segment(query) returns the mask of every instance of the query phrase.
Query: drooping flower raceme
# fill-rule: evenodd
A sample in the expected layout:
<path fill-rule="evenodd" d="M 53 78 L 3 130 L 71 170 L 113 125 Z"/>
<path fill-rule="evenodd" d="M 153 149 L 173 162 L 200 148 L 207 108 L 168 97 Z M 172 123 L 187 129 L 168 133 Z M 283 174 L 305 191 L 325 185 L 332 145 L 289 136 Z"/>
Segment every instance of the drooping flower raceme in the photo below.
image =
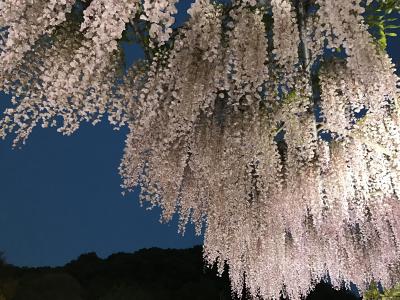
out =
<path fill-rule="evenodd" d="M 70 134 L 78 128 L 81 121 L 91 121 L 96 123 L 106 111 L 120 61 L 116 40 L 120 39 L 126 23 L 135 15 L 137 7 L 135 1 L 122 1 L 114 3 L 111 10 L 109 1 L 93 0 L 84 12 L 84 21 L 79 28 L 70 22 L 64 23 L 57 27 L 57 33 L 49 39 L 45 36 L 41 36 L 32 49 L 27 52 L 16 68 L 5 71 L 4 79 L 1 83 L 3 90 L 14 92 L 14 101 L 21 104 L 17 107 L 6 110 L 2 128 L 3 134 L 9 131 L 16 130 L 17 135 L 16 142 L 24 141 L 29 135 L 32 129 L 40 123 L 45 127 L 51 125 L 56 126 L 57 117 L 62 117 L 63 124 L 58 130 L 66 134 Z M 7 55 L 7 47 L 3 52 Z M 10 120 L 15 120 L 11 125 Z"/>
<path fill-rule="evenodd" d="M 179 230 L 183 233 L 188 222 L 193 222 L 197 233 L 205 233 L 204 258 L 210 265 L 216 263 L 221 273 L 227 263 L 233 290 L 239 294 L 245 285 L 253 296 L 276 299 L 283 295 L 298 299 L 311 291 L 317 282 L 328 279 L 336 287 L 355 283 L 362 293 L 372 279 L 390 287 L 399 279 L 400 235 L 400 143 L 398 78 L 389 56 L 377 46 L 364 21 L 365 1 L 317 0 L 313 3 L 282 0 L 258 1 L 232 1 L 232 5 L 224 6 L 205 0 L 196 0 L 188 10 L 189 20 L 181 29 L 173 29 L 176 0 L 94 0 L 84 2 L 81 15 L 74 15 L 73 1 L 42 2 L 34 1 L 3 1 L 0 5 L 1 42 L 0 47 L 0 86 L 3 91 L 12 93 L 15 106 L 6 110 L 0 123 L 0 137 L 16 133 L 15 143 L 24 142 L 35 126 L 57 126 L 64 135 L 74 132 L 82 121 L 98 122 L 105 114 L 114 127 L 129 126 L 129 132 L 120 171 L 125 189 L 140 187 L 142 203 L 162 207 L 162 220 L 169 221 L 177 211 L 180 221 Z M 120 41 L 129 31 L 129 24 L 148 29 L 148 35 L 138 38 L 149 55 L 126 70 L 122 69 L 123 51 Z"/>
<path fill-rule="evenodd" d="M 20 0 L 15 1 L 5 0 L 0 3 L 0 27 L 5 29 L 0 33 L 2 49 L 0 58 L 1 64 L 1 72 L 6 72 L 16 67 L 26 52 L 30 50 L 36 41 L 44 34 L 49 34 L 54 30 L 56 26 L 67 20 L 65 14 L 71 11 L 74 0 L 53 1 L 42 1 Z"/>
<path fill-rule="evenodd" d="M 145 14 L 141 16 L 142 19 L 147 20 L 151 23 L 149 34 L 152 39 L 157 43 L 162 44 L 169 40 L 170 36 L 172 32 L 172 26 L 176 20 L 172 15 L 177 13 L 175 5 L 178 0 L 145 0 L 143 6 Z"/>

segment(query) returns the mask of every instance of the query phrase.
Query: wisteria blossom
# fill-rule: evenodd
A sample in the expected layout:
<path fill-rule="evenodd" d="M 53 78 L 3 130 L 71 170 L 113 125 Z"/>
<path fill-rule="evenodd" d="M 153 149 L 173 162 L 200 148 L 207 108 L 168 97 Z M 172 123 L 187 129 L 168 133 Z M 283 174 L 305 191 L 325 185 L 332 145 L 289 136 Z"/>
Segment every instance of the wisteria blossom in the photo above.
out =
<path fill-rule="evenodd" d="M 175 5 L 177 1 L 169 0 L 145 0 L 143 6 L 145 14 L 141 15 L 141 19 L 147 20 L 151 22 L 151 26 L 149 32 L 150 37 L 158 44 L 162 44 L 169 40 L 170 36 L 172 32 L 172 26 L 175 22 L 173 15 L 177 13 Z"/>
<path fill-rule="evenodd" d="M 116 129 L 126 125 L 129 129 L 120 170 L 123 189 L 127 191 L 140 187 L 140 201 L 149 207 L 159 206 L 162 210 L 161 220 L 170 221 L 176 212 L 180 219 L 179 229 L 183 234 L 188 223 L 193 223 L 197 233 L 205 235 L 204 258 L 209 265 L 216 264 L 221 274 L 227 263 L 233 291 L 239 295 L 245 286 L 253 297 L 278 299 L 283 295 L 297 300 L 308 294 L 323 279 L 338 288 L 355 283 L 362 294 L 372 281 L 378 281 L 387 288 L 400 281 L 400 166 L 399 81 L 390 57 L 376 42 L 365 21 L 365 9 L 372 1 L 323 0 L 307 1 L 271 0 L 235 0 L 227 6 L 207 0 L 195 0 L 188 11 L 189 20 L 182 26 L 174 28 L 177 0 L 95 0 L 78 1 L 4 0 L 0 4 L 0 89 L 12 95 L 13 106 L 4 112 L 0 121 L 0 138 L 13 134 L 15 146 L 24 143 L 35 126 L 54 126 L 65 135 L 77 130 L 83 121 L 97 123 L 105 116 Z M 123 42 L 132 27 L 147 31 L 134 39 L 148 55 L 128 68 L 123 68 Z"/>

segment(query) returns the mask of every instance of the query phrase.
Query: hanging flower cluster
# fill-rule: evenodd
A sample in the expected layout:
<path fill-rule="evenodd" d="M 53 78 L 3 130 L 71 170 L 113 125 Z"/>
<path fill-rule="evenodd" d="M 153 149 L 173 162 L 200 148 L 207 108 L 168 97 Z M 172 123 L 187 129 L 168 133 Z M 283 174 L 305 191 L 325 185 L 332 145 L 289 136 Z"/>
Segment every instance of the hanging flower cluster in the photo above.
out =
<path fill-rule="evenodd" d="M 142 19 L 147 20 L 151 22 L 151 27 L 149 31 L 150 37 L 158 43 L 162 44 L 169 40 L 172 30 L 171 26 L 175 23 L 175 18 L 172 16 L 177 13 L 175 5 L 178 0 L 145 0 L 143 6 L 145 14 L 141 16 Z"/>
<path fill-rule="evenodd" d="M 142 203 L 162 207 L 162 219 L 167 222 L 178 211 L 181 233 L 191 221 L 199 234 L 205 230 L 204 257 L 210 265 L 216 263 L 221 273 L 227 263 L 233 291 L 240 293 L 244 286 L 255 296 L 278 299 L 281 295 L 298 299 L 310 292 L 319 280 L 328 280 L 336 287 L 355 283 L 362 293 L 372 279 L 390 287 L 399 279 L 400 235 L 400 139 L 398 78 L 389 56 L 377 46 L 364 21 L 365 1 L 302 0 L 234 1 L 228 6 L 215 5 L 208 0 L 195 0 L 188 12 L 190 18 L 185 26 L 174 32 L 175 0 L 92 0 L 87 2 L 80 22 L 67 18 L 74 1 L 41 2 L 3 1 L 0 5 L 1 42 L 0 47 L 0 88 L 12 94 L 15 107 L 6 110 L 0 123 L 0 137 L 16 132 L 15 144 L 24 141 L 36 125 L 53 126 L 62 121 L 59 131 L 69 135 L 77 129 L 82 121 L 98 122 L 105 113 L 113 126 L 129 126 L 124 155 L 120 168 L 124 189 L 131 190 L 140 185 Z M 121 76 L 122 51 L 119 44 L 128 23 L 148 22 L 151 59 L 136 63 Z"/>
<path fill-rule="evenodd" d="M 2 67 L 2 71 L 7 71 L 16 67 L 19 61 L 23 58 L 25 53 L 29 51 L 38 39 L 44 34 L 48 34 L 52 32 L 56 26 L 66 20 L 65 14 L 71 11 L 74 0 L 55 1 L 57 0 L 47 1 L 5 0 L 0 3 L 0 28 L 6 28 L 6 31 L 2 31 L 0 35 L 1 39 L 0 43 L 3 50 L 0 57 Z"/>
<path fill-rule="evenodd" d="M 57 118 L 62 116 L 63 124 L 58 130 L 66 134 L 70 134 L 79 128 L 79 124 L 84 120 L 98 122 L 107 109 L 112 87 L 115 82 L 120 61 L 116 40 L 120 38 L 127 22 L 136 12 L 135 1 L 121 1 L 110 6 L 109 1 L 93 0 L 84 13 L 84 20 L 80 27 L 70 21 L 65 22 L 52 29 L 57 32 L 52 36 L 41 35 L 31 48 L 26 45 L 25 53 L 19 60 L 14 62 L 15 68 L 9 68 L 7 60 L 1 60 L 1 88 L 5 91 L 13 93 L 13 102 L 20 105 L 5 111 L 0 132 L 4 135 L 8 132 L 15 131 L 17 135 L 14 143 L 24 142 L 36 125 L 40 124 L 44 127 L 57 125 Z M 11 27 L 5 30 L 5 35 L 12 33 L 12 24 L 5 23 Z M 6 57 L 9 53 L 8 48 L 4 47 L 2 56 Z M 51 19 L 49 14 L 50 21 L 44 19 L 45 23 L 55 23 L 57 19 Z M 33 25 L 28 23 L 25 27 L 29 28 Z M 37 7 L 29 3 L 29 7 Z M 9 44 L 10 36 L 5 44 Z M 29 21 L 21 16 L 22 20 Z"/>

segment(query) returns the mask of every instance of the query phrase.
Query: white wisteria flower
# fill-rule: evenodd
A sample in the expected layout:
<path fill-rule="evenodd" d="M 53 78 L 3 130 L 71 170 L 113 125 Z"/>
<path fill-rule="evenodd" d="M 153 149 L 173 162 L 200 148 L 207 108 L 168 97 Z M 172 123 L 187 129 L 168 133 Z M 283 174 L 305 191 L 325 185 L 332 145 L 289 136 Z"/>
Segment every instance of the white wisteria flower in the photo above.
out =
<path fill-rule="evenodd" d="M 162 220 L 169 221 L 177 212 L 180 219 L 179 230 L 183 233 L 188 222 L 193 222 L 198 234 L 205 233 L 204 258 L 211 265 L 216 263 L 221 273 L 227 263 L 233 290 L 239 294 L 245 286 L 254 297 L 278 299 L 281 295 L 298 299 L 310 292 L 319 280 L 328 280 L 337 288 L 355 283 L 362 293 L 373 279 L 388 287 L 400 279 L 400 158 L 399 80 L 391 59 L 369 31 L 365 16 L 374 1 L 322 0 L 236 0 L 226 5 L 206 0 L 195 0 L 188 11 L 189 20 L 179 28 L 174 26 L 177 0 L 91 0 L 82 1 L 4 0 L 0 4 L 0 88 L 13 96 L 13 107 L 6 110 L 0 122 L 0 138 L 15 133 L 15 145 L 25 141 L 35 126 L 55 126 L 64 134 L 74 133 L 83 121 L 98 123 L 105 115 L 115 128 L 130 127 L 120 168 L 124 189 L 130 191 L 139 186 L 142 203 L 162 207 Z M 124 42 L 130 37 L 142 46 L 147 58 L 123 69 Z"/>

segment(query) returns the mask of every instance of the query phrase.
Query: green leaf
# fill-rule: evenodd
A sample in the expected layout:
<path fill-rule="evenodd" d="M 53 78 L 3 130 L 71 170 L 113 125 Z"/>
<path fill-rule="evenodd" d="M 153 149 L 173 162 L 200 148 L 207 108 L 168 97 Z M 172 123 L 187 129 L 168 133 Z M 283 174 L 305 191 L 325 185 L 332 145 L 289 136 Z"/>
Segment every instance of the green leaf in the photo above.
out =
<path fill-rule="evenodd" d="M 387 29 L 396 29 L 400 28 L 400 25 L 388 25 L 384 27 Z"/>

